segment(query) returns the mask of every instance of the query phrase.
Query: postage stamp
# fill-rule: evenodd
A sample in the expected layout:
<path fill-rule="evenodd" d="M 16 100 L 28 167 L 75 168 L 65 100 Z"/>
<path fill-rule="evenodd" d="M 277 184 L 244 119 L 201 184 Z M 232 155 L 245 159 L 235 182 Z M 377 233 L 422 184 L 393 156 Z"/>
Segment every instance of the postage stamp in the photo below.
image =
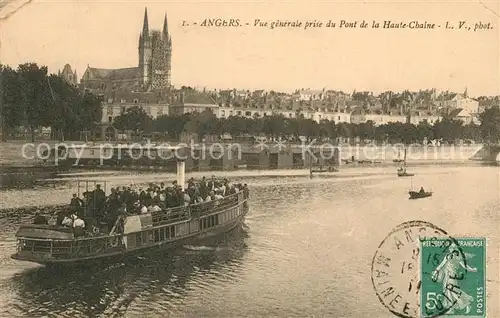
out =
<path fill-rule="evenodd" d="M 379 301 L 393 314 L 398 317 L 411 318 L 420 317 L 421 312 L 420 307 L 420 299 L 419 295 L 421 286 L 420 277 L 420 262 L 421 256 L 420 247 L 422 239 L 449 241 L 458 246 L 460 245 L 456 240 L 449 236 L 446 231 L 429 222 L 421 221 L 409 221 L 396 226 L 385 238 L 379 245 L 373 257 L 371 272 L 372 283 Z M 449 309 L 444 307 L 439 310 L 435 309 L 434 313 L 438 315 L 445 312 Z M 459 256 L 463 255 L 459 246 L 458 248 Z M 466 262 L 465 257 L 462 262 Z"/>
<path fill-rule="evenodd" d="M 467 237 L 451 239 L 434 237 L 421 239 L 420 268 L 421 289 L 420 293 L 421 317 L 451 316 L 472 317 L 485 317 L 486 309 L 486 240 L 482 238 L 471 238 Z"/>

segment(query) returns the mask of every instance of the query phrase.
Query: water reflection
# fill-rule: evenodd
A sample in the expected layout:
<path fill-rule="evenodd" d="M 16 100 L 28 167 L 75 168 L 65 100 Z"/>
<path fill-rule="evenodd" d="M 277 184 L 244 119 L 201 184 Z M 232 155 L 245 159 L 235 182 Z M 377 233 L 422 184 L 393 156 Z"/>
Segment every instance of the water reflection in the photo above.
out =
<path fill-rule="evenodd" d="M 212 274 L 218 276 L 218 280 L 223 281 L 231 280 L 241 263 L 247 249 L 248 230 L 242 227 L 210 242 L 203 242 L 203 245 L 186 246 L 176 251 L 169 251 L 158 249 L 138 257 L 130 258 L 104 268 L 73 269 L 59 270 L 43 267 L 33 269 L 14 275 L 11 286 L 17 309 L 22 316 L 36 316 L 51 315 L 120 316 L 126 312 L 131 313 L 130 306 L 135 303 L 150 299 L 156 300 L 139 309 L 142 312 L 147 311 L 159 313 L 166 311 L 175 314 L 177 306 L 182 304 L 184 295 L 190 290 L 186 285 L 190 280 L 203 281 L 206 276 Z"/>
<path fill-rule="evenodd" d="M 412 178 L 397 178 L 395 168 L 378 168 L 346 169 L 332 175 L 322 175 L 310 179 L 307 171 L 300 175 L 283 175 L 274 177 L 234 176 L 229 179 L 247 183 L 251 189 L 249 213 L 245 222 L 250 226 L 241 237 L 236 236 L 219 244 L 185 248 L 165 256 L 165 251 L 120 263 L 115 267 L 106 267 L 79 272 L 51 272 L 46 269 L 22 269 L 36 265 L 12 261 L 8 256 L 15 250 L 15 232 L 19 223 L 30 222 L 37 209 L 23 207 L 51 205 L 42 211 L 50 214 L 60 204 L 66 204 L 80 175 L 66 178 L 36 190 L 10 191 L 1 192 L 0 215 L 0 316 L 58 316 L 63 317 L 100 316 L 161 317 L 170 315 L 176 317 L 241 317 L 272 316 L 301 317 L 305 315 L 323 317 L 390 317 L 374 294 L 370 278 L 370 266 L 373 254 L 381 240 L 398 224 L 415 219 L 428 221 L 454 234 L 488 238 L 487 265 L 489 299 L 498 299 L 499 186 L 499 168 L 479 166 L 473 167 L 435 166 L 412 168 L 416 175 Z M 161 174 L 137 175 L 128 173 L 110 178 L 113 186 L 145 183 L 158 180 L 167 181 L 173 177 Z M 408 200 L 408 188 L 421 186 L 434 189 L 435 195 L 427 200 Z M 500 316 L 490 309 L 491 316 Z M 488 306 L 494 306 L 496 302 L 490 301 Z"/>

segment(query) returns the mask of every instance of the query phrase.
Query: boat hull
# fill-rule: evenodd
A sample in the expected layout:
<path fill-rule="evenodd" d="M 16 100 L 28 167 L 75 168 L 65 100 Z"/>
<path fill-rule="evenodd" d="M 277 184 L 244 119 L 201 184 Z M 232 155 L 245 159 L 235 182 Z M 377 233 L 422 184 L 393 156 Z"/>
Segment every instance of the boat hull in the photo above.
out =
<path fill-rule="evenodd" d="M 16 235 L 18 239 L 17 253 L 10 257 L 16 260 L 33 262 L 44 265 L 68 265 L 120 258 L 130 255 L 139 254 L 151 249 L 160 248 L 171 249 L 229 232 L 237 226 L 243 223 L 249 209 L 247 198 L 244 193 L 239 193 L 220 200 L 202 204 L 175 208 L 176 214 L 169 210 L 155 214 L 146 214 L 127 216 L 124 220 L 124 230 L 119 234 L 74 238 L 72 232 L 67 229 L 55 227 L 48 225 L 29 225 L 21 226 Z"/>
<path fill-rule="evenodd" d="M 422 193 L 414 191 L 409 191 L 409 195 L 410 195 L 409 199 L 419 199 L 423 198 L 430 197 L 432 196 L 432 192 L 426 192 Z"/>
<path fill-rule="evenodd" d="M 202 236 L 195 236 L 159 245 L 144 247 L 143 248 L 131 251 L 123 251 L 115 253 L 109 253 L 100 255 L 96 257 L 81 259 L 57 260 L 45 260 L 41 258 L 37 262 L 32 256 L 24 257 L 22 255 L 16 254 L 11 255 L 11 258 L 18 261 L 25 261 L 39 264 L 48 267 L 58 269 L 58 268 L 89 267 L 101 266 L 113 264 L 157 250 L 167 253 L 171 252 L 186 245 L 194 245 L 200 242 L 204 242 L 211 239 L 219 237 L 232 232 L 243 226 L 244 224 L 243 220 L 225 226 L 216 231 L 212 231 Z"/>
<path fill-rule="evenodd" d="M 228 233 L 235 229 L 237 227 L 242 225 L 244 220 L 244 214 L 242 216 L 229 223 L 221 225 L 221 227 L 199 235 L 194 235 L 169 242 L 149 246 L 145 246 L 134 250 L 128 251 L 125 249 L 118 250 L 114 252 L 110 252 L 95 256 L 82 258 L 66 259 L 62 260 L 52 259 L 47 259 L 42 255 L 38 258 L 32 253 L 26 254 L 18 253 L 11 255 L 11 258 L 20 261 L 26 261 L 36 263 L 47 266 L 79 266 L 100 263 L 114 263 L 120 260 L 128 257 L 137 256 L 155 249 L 172 250 L 181 247 L 185 245 L 189 245 L 215 237 Z"/>
<path fill-rule="evenodd" d="M 407 177 L 414 176 L 414 174 L 412 173 L 398 173 L 398 177 Z"/>

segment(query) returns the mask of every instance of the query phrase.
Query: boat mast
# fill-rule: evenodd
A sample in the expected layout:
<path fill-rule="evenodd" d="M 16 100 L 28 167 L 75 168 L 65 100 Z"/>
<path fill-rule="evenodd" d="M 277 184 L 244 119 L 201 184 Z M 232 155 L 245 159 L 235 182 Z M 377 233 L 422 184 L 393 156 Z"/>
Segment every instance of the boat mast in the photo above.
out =
<path fill-rule="evenodd" d="M 405 147 L 404 152 L 404 165 L 406 168 L 406 160 L 407 154 L 407 150 Z"/>

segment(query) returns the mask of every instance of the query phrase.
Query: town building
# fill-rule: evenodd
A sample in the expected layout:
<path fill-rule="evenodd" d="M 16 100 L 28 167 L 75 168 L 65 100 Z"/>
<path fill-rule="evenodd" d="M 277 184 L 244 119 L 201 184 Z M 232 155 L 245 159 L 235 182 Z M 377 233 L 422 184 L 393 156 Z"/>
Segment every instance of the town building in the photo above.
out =
<path fill-rule="evenodd" d="M 396 110 L 391 110 L 386 113 L 379 110 L 377 111 L 367 110 L 360 107 L 357 108 L 350 114 L 351 118 L 351 123 L 358 124 L 370 121 L 376 126 L 392 123 L 410 123 L 417 126 L 419 123 L 426 122 L 432 125 L 443 117 L 434 112 L 418 111 L 409 111 L 405 112 L 400 109 Z"/>
<path fill-rule="evenodd" d="M 298 100 L 303 101 L 312 101 L 323 100 L 325 97 L 325 89 L 321 90 L 302 89 L 298 91 L 297 90 Z"/>
<path fill-rule="evenodd" d="M 455 93 L 454 94 L 450 94 L 443 98 L 435 101 L 439 107 L 446 108 L 453 110 L 458 109 L 462 109 L 466 111 L 471 115 L 475 115 L 479 113 L 479 102 L 474 99 L 467 97 L 467 90 L 463 94 L 459 94 Z"/>
<path fill-rule="evenodd" d="M 465 125 L 473 123 L 476 124 L 480 124 L 477 114 L 471 114 L 467 109 L 457 108 L 459 109 L 455 109 L 451 110 L 449 114 L 448 113 L 449 118 L 462 121 Z"/>
<path fill-rule="evenodd" d="M 174 95 L 174 99 L 170 107 L 170 115 L 181 115 L 189 113 L 201 113 L 205 111 L 210 111 L 218 117 L 219 117 L 219 109 L 221 107 L 210 93 L 204 92 L 200 92 L 193 89 L 189 89 L 183 90 Z"/>
<path fill-rule="evenodd" d="M 58 76 L 62 77 L 65 81 L 75 86 L 79 85 L 78 84 L 78 81 L 77 74 L 76 70 L 73 71 L 70 65 L 71 64 L 66 64 L 63 69 L 63 70 L 58 72 Z"/>

